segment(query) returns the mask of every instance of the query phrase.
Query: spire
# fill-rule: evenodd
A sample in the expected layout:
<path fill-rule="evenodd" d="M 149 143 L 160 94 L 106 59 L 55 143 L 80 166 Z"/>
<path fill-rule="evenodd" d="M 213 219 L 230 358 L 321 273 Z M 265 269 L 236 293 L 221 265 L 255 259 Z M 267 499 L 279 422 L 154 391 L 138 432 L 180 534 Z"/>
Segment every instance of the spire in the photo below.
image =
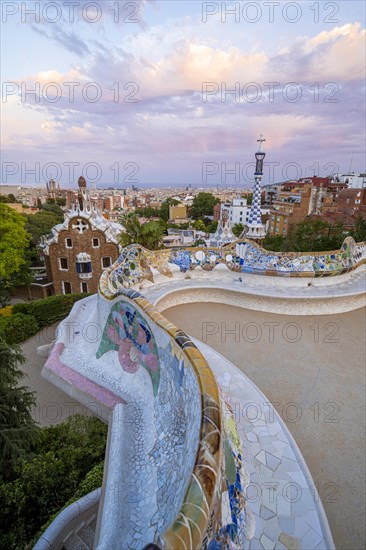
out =
<path fill-rule="evenodd" d="M 263 174 L 263 166 L 265 155 L 265 153 L 262 148 L 262 143 L 266 141 L 261 134 L 257 142 L 259 142 L 259 146 L 258 150 L 255 154 L 256 162 L 255 175 L 255 183 L 253 191 L 252 202 L 247 226 L 242 235 L 254 239 L 263 239 L 265 236 L 265 227 L 262 223 L 261 200 L 261 185 Z"/>

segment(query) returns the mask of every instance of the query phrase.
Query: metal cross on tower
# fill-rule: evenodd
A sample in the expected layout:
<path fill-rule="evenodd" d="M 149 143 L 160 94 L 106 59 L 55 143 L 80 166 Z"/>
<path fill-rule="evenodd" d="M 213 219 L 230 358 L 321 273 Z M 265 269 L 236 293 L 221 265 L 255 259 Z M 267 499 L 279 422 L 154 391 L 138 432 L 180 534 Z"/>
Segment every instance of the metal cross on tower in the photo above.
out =
<path fill-rule="evenodd" d="M 266 141 L 265 137 L 264 139 L 263 136 L 264 135 L 260 134 L 260 138 L 256 141 L 260 143 L 259 150 L 260 151 L 261 151 L 262 145 L 262 143 Z"/>

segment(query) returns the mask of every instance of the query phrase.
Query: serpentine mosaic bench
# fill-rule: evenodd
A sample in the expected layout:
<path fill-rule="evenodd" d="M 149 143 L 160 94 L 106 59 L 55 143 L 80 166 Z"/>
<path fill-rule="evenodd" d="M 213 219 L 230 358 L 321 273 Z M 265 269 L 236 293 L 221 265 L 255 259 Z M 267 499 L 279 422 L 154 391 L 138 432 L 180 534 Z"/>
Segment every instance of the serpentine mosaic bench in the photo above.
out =
<path fill-rule="evenodd" d="M 131 245 L 123 250 L 118 260 L 108 271 L 109 275 L 101 279 L 102 291 L 115 292 L 121 288 L 129 288 L 145 281 L 154 283 L 156 278 L 162 275 L 166 277 L 173 278 L 176 272 L 185 273 L 199 269 L 210 272 L 219 266 L 226 268 L 235 273 L 248 273 L 292 277 L 314 277 L 336 275 L 351 271 L 366 262 L 366 243 L 355 243 L 352 237 L 347 237 L 340 250 L 327 252 L 311 253 L 283 253 L 267 251 L 251 241 L 245 240 L 240 240 L 220 248 L 185 248 L 154 251 L 149 251 L 138 245 Z"/>
<path fill-rule="evenodd" d="M 105 291 L 101 282 L 100 293 L 76 303 L 70 315 L 59 327 L 57 340 L 46 363 L 42 374 L 54 384 L 95 411 L 98 405 L 110 419 L 102 495 L 99 507 L 95 544 L 98 549 L 141 549 L 150 542 L 161 548 L 187 549 L 202 548 L 213 550 L 221 548 L 243 548 L 245 539 L 253 530 L 253 521 L 244 499 L 245 488 L 249 481 L 242 462 L 242 452 L 233 417 L 219 392 L 214 375 L 198 349 L 185 334 L 163 318 L 141 294 L 132 290 L 121 290 L 116 293 Z"/>

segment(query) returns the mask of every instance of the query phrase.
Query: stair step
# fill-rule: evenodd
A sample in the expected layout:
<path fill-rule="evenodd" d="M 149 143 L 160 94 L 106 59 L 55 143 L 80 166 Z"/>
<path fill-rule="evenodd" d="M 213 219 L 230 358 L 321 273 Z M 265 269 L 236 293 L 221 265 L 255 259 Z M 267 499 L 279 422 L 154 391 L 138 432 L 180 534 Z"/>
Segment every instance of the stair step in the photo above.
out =
<path fill-rule="evenodd" d="M 84 525 L 77 533 L 77 534 L 84 543 L 91 549 L 93 548 L 94 539 L 95 535 L 95 531 L 93 529 L 90 525 Z"/>
<path fill-rule="evenodd" d="M 87 546 L 83 541 L 76 533 L 72 533 L 69 538 L 65 541 L 64 545 L 66 549 L 67 550 L 91 550 L 92 547 Z"/>

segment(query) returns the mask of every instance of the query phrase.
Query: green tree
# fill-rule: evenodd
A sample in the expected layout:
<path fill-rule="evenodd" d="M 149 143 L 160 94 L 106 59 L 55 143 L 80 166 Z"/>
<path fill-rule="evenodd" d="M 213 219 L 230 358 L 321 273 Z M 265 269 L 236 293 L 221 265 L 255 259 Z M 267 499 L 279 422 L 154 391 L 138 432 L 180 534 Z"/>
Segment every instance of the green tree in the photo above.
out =
<path fill-rule="evenodd" d="M 37 438 L 39 430 L 31 416 L 31 409 L 35 404 L 34 393 L 30 391 L 28 387 L 18 385 L 25 376 L 18 366 L 25 362 L 25 358 L 18 346 L 9 346 L 0 335 L 0 450 L 0 475 L 3 480 L 10 477 L 14 471 L 18 458 L 28 451 Z"/>
<path fill-rule="evenodd" d="M 195 219 L 202 218 L 205 216 L 212 216 L 213 214 L 214 205 L 220 202 L 218 198 L 216 198 L 210 193 L 204 192 L 200 192 L 194 198 L 190 213 L 191 217 Z"/>
<path fill-rule="evenodd" d="M 48 235 L 53 227 L 61 222 L 63 218 L 60 219 L 60 216 L 51 211 L 45 210 L 42 209 L 35 214 L 25 215 L 26 219 L 26 224 L 25 228 L 31 236 L 31 244 L 35 247 L 39 244 L 40 238 L 44 235 Z"/>
<path fill-rule="evenodd" d="M 24 228 L 25 220 L 23 216 L 3 203 L 0 203 L 0 285 L 5 287 L 10 285 L 10 279 L 13 274 L 19 271 L 22 266 L 26 263 L 25 254 L 29 241 L 29 237 Z"/>
<path fill-rule="evenodd" d="M 11 300 L 11 296 L 9 290 L 5 288 L 0 283 L 0 308 L 3 308 L 10 304 Z"/>
<path fill-rule="evenodd" d="M 3 195 L 0 194 L 0 202 L 3 203 L 15 203 L 17 202 L 16 198 L 13 194 Z"/>
<path fill-rule="evenodd" d="M 291 226 L 286 237 L 282 236 L 273 236 L 267 235 L 264 240 L 263 245 L 267 250 L 287 252 L 289 251 L 300 252 L 309 252 L 330 251 L 339 249 L 347 233 L 345 231 L 342 223 L 330 224 L 320 219 L 312 219 L 311 218 L 303 221 L 295 226 Z"/>
<path fill-rule="evenodd" d="M 232 230 L 234 234 L 236 237 L 240 237 L 244 229 L 244 228 L 243 224 L 239 223 L 235 223 L 232 229 Z"/>
<path fill-rule="evenodd" d="M 143 207 L 145 208 L 140 208 L 135 210 L 135 211 L 139 216 L 148 218 L 153 217 L 160 217 L 160 210 L 156 209 L 152 207 Z"/>
<path fill-rule="evenodd" d="M 345 236 L 343 225 L 339 223 L 332 225 L 320 219 L 309 219 L 301 222 L 295 227 L 293 239 L 294 241 L 294 251 L 298 252 L 317 251 L 330 251 L 340 248 Z"/>
<path fill-rule="evenodd" d="M 197 231 L 201 231 L 205 232 L 207 231 L 206 227 L 204 223 L 201 219 L 199 219 L 194 222 L 193 226 Z"/>
<path fill-rule="evenodd" d="M 207 245 L 205 241 L 206 240 L 199 238 L 201 239 L 197 239 L 193 244 L 193 247 L 207 247 Z"/>
<path fill-rule="evenodd" d="M 52 212 L 59 219 L 58 223 L 62 222 L 64 218 L 64 213 L 60 206 L 56 204 L 50 203 L 45 203 L 47 204 L 43 204 L 41 210 L 48 212 Z M 47 199 L 50 200 L 52 199 Z"/>
<path fill-rule="evenodd" d="M 358 216 L 356 220 L 354 229 L 351 234 L 356 242 L 362 242 L 366 241 L 366 219 L 363 219 L 362 216 Z"/>
<path fill-rule="evenodd" d="M 284 247 L 285 237 L 277 235 L 273 236 L 267 234 L 263 242 L 263 246 L 266 250 L 273 251 L 284 251 Z"/>
<path fill-rule="evenodd" d="M 217 229 L 218 225 L 218 221 L 213 221 L 208 224 L 207 227 L 207 232 L 210 233 L 215 233 Z"/>
<path fill-rule="evenodd" d="M 57 197 L 56 200 L 56 204 L 61 207 L 65 207 L 66 205 L 66 198 L 64 197 Z"/>
<path fill-rule="evenodd" d="M 30 455 L 19 460 L 16 479 L 0 485 L 0 500 L 2 504 L 2 513 L 0 517 L 0 548 L 15 549 L 33 547 L 34 537 L 44 525 L 66 505 L 101 485 L 107 432 L 107 426 L 95 418 L 77 415 L 60 424 L 39 430 L 39 438 Z"/>
<path fill-rule="evenodd" d="M 134 212 L 123 213 L 120 219 L 120 223 L 124 226 L 126 232 L 122 232 L 119 236 L 119 240 L 123 247 L 133 244 L 139 244 L 149 249 L 153 250 L 161 248 L 164 229 L 159 222 L 152 221 L 142 224 L 139 222 L 138 217 Z"/>

